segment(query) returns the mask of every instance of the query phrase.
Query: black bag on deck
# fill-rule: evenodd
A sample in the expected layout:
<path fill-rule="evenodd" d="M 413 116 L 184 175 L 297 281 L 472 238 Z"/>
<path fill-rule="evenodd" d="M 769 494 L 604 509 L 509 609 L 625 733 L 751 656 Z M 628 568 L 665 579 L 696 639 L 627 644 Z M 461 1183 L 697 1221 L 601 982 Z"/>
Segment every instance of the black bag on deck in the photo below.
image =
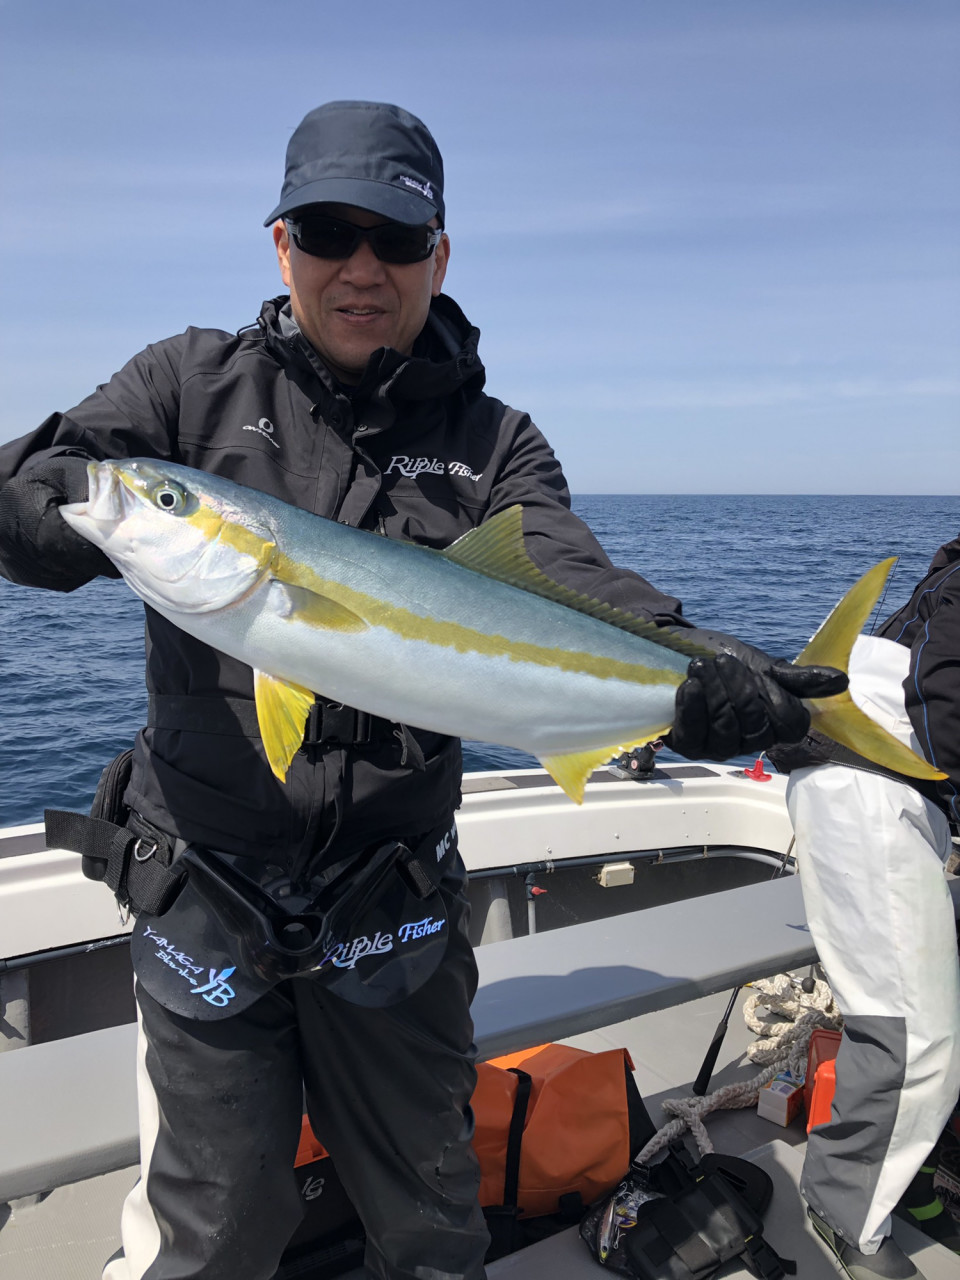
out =
<path fill-rule="evenodd" d="M 707 1155 L 698 1163 L 680 1142 L 673 1142 L 664 1160 L 653 1166 L 633 1166 L 615 1193 L 594 1205 L 581 1223 L 580 1233 L 596 1259 L 607 1268 L 636 1280 L 709 1280 L 731 1259 L 738 1257 L 761 1280 L 780 1280 L 796 1271 L 796 1264 L 781 1258 L 764 1239 L 762 1217 L 772 1195 L 772 1183 L 765 1171 L 745 1160 L 720 1154 Z"/>

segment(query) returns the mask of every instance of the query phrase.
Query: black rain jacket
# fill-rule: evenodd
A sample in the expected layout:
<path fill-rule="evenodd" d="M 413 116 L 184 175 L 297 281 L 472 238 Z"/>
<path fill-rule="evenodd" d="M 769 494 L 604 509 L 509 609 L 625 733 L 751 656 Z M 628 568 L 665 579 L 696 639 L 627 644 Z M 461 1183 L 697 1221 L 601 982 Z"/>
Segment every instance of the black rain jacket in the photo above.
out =
<path fill-rule="evenodd" d="M 571 587 L 660 623 L 683 623 L 679 601 L 659 593 L 639 575 L 613 567 L 589 530 L 571 511 L 568 488 L 553 452 L 529 417 L 483 393 L 485 374 L 477 352 L 479 334 L 449 297 L 437 297 L 411 357 L 386 348 L 373 354 L 358 388 L 340 386 L 292 322 L 285 296 L 265 303 L 257 324 L 236 334 L 196 328 L 148 347 L 72 411 L 53 415 L 33 433 L 0 449 L 0 483 L 52 456 L 74 452 L 90 458 L 149 457 L 166 459 L 221 475 L 328 518 L 439 549 L 515 502 L 524 506 L 524 533 L 532 558 L 549 575 Z M 423 731 L 414 733 L 424 761 L 387 727 L 365 746 L 311 748 L 298 753 L 283 785 L 271 773 L 248 714 L 240 727 L 230 708 L 253 697 L 251 668 L 188 636 L 146 607 L 146 677 L 152 708 L 167 708 L 138 734 L 127 804 L 168 833 L 232 853 L 251 854 L 290 869 L 312 863 L 336 838 L 338 857 L 381 838 L 413 835 L 435 826 L 459 803 L 461 762 L 459 742 Z M 0 546 L 0 572 L 33 586 L 12 569 Z"/>
<path fill-rule="evenodd" d="M 904 686 L 907 712 L 927 760 L 950 776 L 936 785 L 939 799 L 954 824 L 960 824 L 960 536 L 938 549 L 923 580 L 917 585 L 909 602 L 882 625 L 876 634 L 911 648 L 910 672 Z"/>

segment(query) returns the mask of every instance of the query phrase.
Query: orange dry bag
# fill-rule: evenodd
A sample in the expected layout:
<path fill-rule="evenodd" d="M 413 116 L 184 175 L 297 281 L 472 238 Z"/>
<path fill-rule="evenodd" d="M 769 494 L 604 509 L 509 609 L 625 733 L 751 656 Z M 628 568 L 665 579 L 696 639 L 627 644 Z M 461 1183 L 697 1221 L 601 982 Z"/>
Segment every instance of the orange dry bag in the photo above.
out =
<path fill-rule="evenodd" d="M 493 1238 L 487 1262 L 567 1223 L 578 1221 L 588 1203 L 610 1192 L 624 1176 L 633 1157 L 655 1132 L 634 1081 L 630 1057 L 625 1048 L 593 1053 L 557 1044 L 548 1044 L 479 1064 L 477 1085 L 472 1101 L 475 1118 L 474 1146 L 481 1166 L 480 1200 Z M 343 1259 L 344 1266 L 357 1265 L 363 1248 L 363 1233 L 324 1147 L 315 1138 L 304 1115 L 296 1172 L 307 1216 L 288 1247 L 288 1255 Z"/>
<path fill-rule="evenodd" d="M 633 1064 L 625 1048 L 593 1053 L 563 1045 L 550 1044 L 481 1063 L 472 1103 L 476 1126 L 473 1144 L 481 1165 L 480 1203 L 484 1207 L 497 1252 L 517 1246 L 521 1220 L 560 1214 L 576 1222 L 590 1202 L 610 1192 L 622 1179 L 633 1157 L 655 1132 L 632 1075 Z"/>

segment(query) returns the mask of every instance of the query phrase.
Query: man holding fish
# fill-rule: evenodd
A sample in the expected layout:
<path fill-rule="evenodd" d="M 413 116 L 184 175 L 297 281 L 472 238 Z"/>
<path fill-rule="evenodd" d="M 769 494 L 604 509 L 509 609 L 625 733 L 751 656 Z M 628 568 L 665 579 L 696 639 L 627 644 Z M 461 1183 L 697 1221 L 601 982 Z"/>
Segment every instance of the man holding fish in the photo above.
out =
<path fill-rule="evenodd" d="M 0 569 L 13 581 L 67 592 L 118 568 L 147 604 L 148 724 L 138 736 L 119 808 L 98 814 L 130 837 L 99 847 L 82 821 L 75 834 L 90 866 L 138 916 L 133 945 L 140 1019 L 141 1180 L 123 1210 L 123 1252 L 106 1265 L 106 1280 L 269 1280 L 302 1212 L 292 1174 L 302 1100 L 367 1228 L 367 1270 L 385 1280 L 482 1276 L 486 1243 L 468 1106 L 475 1078 L 469 1005 L 476 983 L 453 815 L 459 801 L 461 735 L 515 743 L 535 752 L 574 800 L 597 763 L 663 732 L 682 755 L 721 759 L 803 737 L 813 712 L 826 732 L 863 743 L 845 724 L 845 655 L 879 588 L 874 579 L 792 666 L 725 636 L 688 627 L 678 601 L 611 562 L 574 514 L 556 457 L 528 416 L 484 394 L 477 332 L 442 288 L 449 260 L 440 151 L 419 119 L 390 104 L 338 101 L 312 111 L 291 136 L 280 202 L 268 218 L 287 295 L 265 303 L 257 323 L 236 335 L 196 328 L 147 348 L 86 400 L 0 452 Z"/>

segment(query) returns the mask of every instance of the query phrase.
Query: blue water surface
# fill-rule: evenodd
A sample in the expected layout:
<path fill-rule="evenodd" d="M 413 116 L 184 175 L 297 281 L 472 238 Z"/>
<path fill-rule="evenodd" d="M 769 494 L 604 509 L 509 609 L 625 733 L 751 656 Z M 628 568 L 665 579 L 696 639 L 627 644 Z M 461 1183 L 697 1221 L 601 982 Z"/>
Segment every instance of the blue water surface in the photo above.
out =
<path fill-rule="evenodd" d="M 960 497 L 582 495 L 574 498 L 574 509 L 588 522 L 613 561 L 643 574 L 661 590 L 681 597 L 686 615 L 698 624 L 731 632 L 775 655 L 794 657 L 855 578 L 880 558 L 901 556 L 881 609 L 884 617 L 905 602 L 938 546 L 960 532 Z M 39 821 L 44 807 L 88 808 L 103 764 L 130 744 L 145 715 L 142 606 L 122 582 L 100 579 L 69 595 L 17 587 L 0 579 L 0 826 Z M 535 760 L 511 748 L 466 742 L 464 751 L 467 770 L 534 765 Z"/>

